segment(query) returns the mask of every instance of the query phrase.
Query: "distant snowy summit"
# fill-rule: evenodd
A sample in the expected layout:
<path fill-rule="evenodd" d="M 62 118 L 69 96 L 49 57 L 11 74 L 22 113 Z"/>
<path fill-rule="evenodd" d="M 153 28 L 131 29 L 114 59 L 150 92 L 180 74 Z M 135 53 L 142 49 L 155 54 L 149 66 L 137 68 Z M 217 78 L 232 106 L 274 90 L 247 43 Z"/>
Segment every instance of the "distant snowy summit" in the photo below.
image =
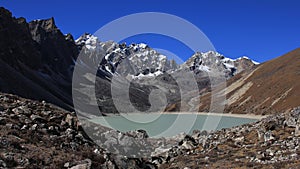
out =
<path fill-rule="evenodd" d="M 250 68 L 260 63 L 258 63 L 245 56 L 234 60 L 214 51 L 209 51 L 204 53 L 200 52 L 197 52 L 181 65 L 177 64 L 174 60 L 169 60 L 166 56 L 161 54 L 144 43 L 127 45 L 125 44 L 119 44 L 113 41 L 101 42 L 99 38 L 87 33 L 85 33 L 75 41 L 78 46 L 86 51 L 91 51 L 98 52 L 102 56 L 100 65 L 100 69 L 112 75 L 115 74 L 120 74 L 131 80 L 133 79 L 152 78 L 160 75 L 166 72 L 172 72 L 184 68 L 188 68 L 196 73 L 203 72 L 218 72 L 225 75 L 227 79 L 242 71 Z"/>
<path fill-rule="evenodd" d="M 138 44 L 132 44 L 128 45 L 124 44 L 119 44 L 115 42 L 111 41 L 106 42 L 102 42 L 96 37 L 90 34 L 86 33 L 80 37 L 74 42 L 78 45 L 85 51 L 91 51 L 98 52 L 101 57 L 100 67 L 102 70 L 111 74 L 119 74 L 126 77 L 130 79 L 145 77 L 153 77 L 163 73 L 163 72 L 176 69 L 180 66 L 173 60 L 169 60 L 166 56 L 161 54 L 155 50 L 151 48 L 146 44 L 142 43 Z"/>
<path fill-rule="evenodd" d="M 217 52 L 213 51 L 209 51 L 204 53 L 201 52 L 197 52 L 184 63 L 184 65 L 186 65 L 192 70 L 196 73 L 200 71 L 215 73 L 220 73 L 225 74 L 226 77 L 229 78 L 242 71 L 253 67 L 259 64 L 259 63 L 252 60 L 245 56 L 235 59 L 231 59 Z"/>

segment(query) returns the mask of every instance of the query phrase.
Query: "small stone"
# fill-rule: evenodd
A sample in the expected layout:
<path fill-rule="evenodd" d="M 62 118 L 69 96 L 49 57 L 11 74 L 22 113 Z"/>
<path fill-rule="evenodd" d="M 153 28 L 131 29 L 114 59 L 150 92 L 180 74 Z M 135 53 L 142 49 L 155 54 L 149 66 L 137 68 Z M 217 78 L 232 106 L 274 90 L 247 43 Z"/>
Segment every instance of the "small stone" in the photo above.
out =
<path fill-rule="evenodd" d="M 7 166 L 7 165 L 4 161 L 0 159 L 0 168 L 6 168 Z"/>
<path fill-rule="evenodd" d="M 17 119 L 19 117 L 15 114 L 11 114 L 8 116 L 12 119 Z"/>
<path fill-rule="evenodd" d="M 269 131 L 265 133 L 264 136 L 264 141 L 267 142 L 275 140 L 275 138 L 273 137 L 271 132 Z"/>
<path fill-rule="evenodd" d="M 69 163 L 65 163 L 64 167 L 71 169 L 90 169 L 91 167 L 92 161 L 90 159 L 86 159 L 81 161 L 75 162 L 73 163 L 75 164 L 72 164 L 68 162 Z"/>
<path fill-rule="evenodd" d="M 79 133 L 74 137 L 80 140 L 83 140 L 84 138 L 82 134 L 80 133 Z"/>
<path fill-rule="evenodd" d="M 76 118 L 73 116 L 69 114 L 68 113 L 64 121 L 71 127 L 74 127 L 76 124 Z"/>
<path fill-rule="evenodd" d="M 267 154 L 269 154 L 270 156 L 274 156 L 274 152 L 270 149 L 268 149 L 266 150 Z"/>
<path fill-rule="evenodd" d="M 8 97 L 4 96 L 2 96 L 1 99 L 2 100 L 5 102 L 9 101 L 10 99 Z"/>
<path fill-rule="evenodd" d="M 292 127 L 296 127 L 296 123 L 297 123 L 295 118 L 290 117 L 284 121 L 284 126 Z"/>
<path fill-rule="evenodd" d="M 73 129 L 69 128 L 65 131 L 65 133 L 67 137 L 72 138 L 75 131 Z"/>
<path fill-rule="evenodd" d="M 244 136 L 240 136 L 242 137 L 238 137 L 234 139 L 234 141 L 240 143 L 244 141 Z"/>
<path fill-rule="evenodd" d="M 51 135 L 49 136 L 50 140 L 55 140 L 59 137 L 56 135 Z"/>
<path fill-rule="evenodd" d="M 181 146 L 185 149 L 189 150 L 193 148 L 193 145 L 189 142 L 184 142 Z"/>
<path fill-rule="evenodd" d="M 204 130 L 202 131 L 201 131 L 200 135 L 203 136 L 207 136 L 208 135 L 208 131 Z"/>
<path fill-rule="evenodd" d="M 33 126 L 29 129 L 32 130 L 36 130 L 38 125 L 39 124 L 36 124 L 32 125 Z"/>
<path fill-rule="evenodd" d="M 71 146 L 72 150 L 76 150 L 78 146 L 79 145 L 75 142 L 70 142 L 70 148 Z"/>
<path fill-rule="evenodd" d="M 3 106 L 0 105 L 0 111 L 4 111 L 5 110 Z"/>
<path fill-rule="evenodd" d="M 25 124 L 29 124 L 33 122 L 29 119 L 26 119 L 24 120 Z"/>
<path fill-rule="evenodd" d="M 47 121 L 40 116 L 36 115 L 34 115 L 34 114 L 30 116 L 30 118 L 32 121 L 41 122 L 45 122 Z"/>
<path fill-rule="evenodd" d="M 64 164 L 65 169 L 66 168 L 69 168 L 70 167 L 70 163 L 68 162 Z"/>
<path fill-rule="evenodd" d="M 6 124 L 6 118 L 2 117 L 0 117 L 0 125 L 2 125 Z"/>
<path fill-rule="evenodd" d="M 296 153 L 289 155 L 293 158 L 297 157 L 299 155 Z"/>
<path fill-rule="evenodd" d="M 23 125 L 21 129 L 21 130 L 25 130 L 29 128 L 28 127 L 27 125 Z"/>
<path fill-rule="evenodd" d="M 5 125 L 7 126 L 6 127 L 10 128 L 11 130 L 13 128 L 13 124 L 9 123 Z"/>
<path fill-rule="evenodd" d="M 29 165 L 30 163 L 28 159 L 26 158 L 20 157 L 22 158 L 18 159 L 18 163 L 22 166 L 24 167 Z"/>
<path fill-rule="evenodd" d="M 49 125 L 48 130 L 53 131 L 55 130 L 55 127 L 54 126 L 50 126 Z"/>
<path fill-rule="evenodd" d="M 95 149 L 93 152 L 96 154 L 100 154 L 100 153 L 99 149 Z"/>
<path fill-rule="evenodd" d="M 163 161 L 161 157 L 152 157 L 152 163 L 158 165 L 162 164 Z"/>
<path fill-rule="evenodd" d="M 282 153 L 281 149 L 280 151 L 279 149 L 276 153 L 276 155 L 281 155 Z"/>
<path fill-rule="evenodd" d="M 300 136 L 300 132 L 299 125 L 297 125 L 295 129 L 295 132 L 294 133 L 296 137 Z"/>
<path fill-rule="evenodd" d="M 31 111 L 25 106 L 21 106 L 13 109 L 11 110 L 16 114 L 22 114 L 27 115 L 31 114 Z"/>
<path fill-rule="evenodd" d="M 7 153 L 4 153 L 3 155 L 6 160 L 13 161 L 14 159 L 15 154 L 13 153 L 9 153 L 11 152 Z"/>
<path fill-rule="evenodd" d="M 52 111 L 43 111 L 42 110 L 41 115 L 46 116 L 51 116 L 53 114 Z"/>

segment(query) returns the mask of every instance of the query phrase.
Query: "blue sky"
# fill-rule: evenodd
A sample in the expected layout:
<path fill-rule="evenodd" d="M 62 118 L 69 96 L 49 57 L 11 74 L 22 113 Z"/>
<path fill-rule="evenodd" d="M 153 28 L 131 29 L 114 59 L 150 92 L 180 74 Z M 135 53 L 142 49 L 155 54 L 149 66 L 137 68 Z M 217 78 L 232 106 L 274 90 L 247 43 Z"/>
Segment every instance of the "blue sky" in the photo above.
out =
<path fill-rule="evenodd" d="M 24 16 L 27 20 L 42 19 L 54 16 L 57 26 L 65 33 L 72 33 L 76 39 L 85 32 L 93 33 L 106 24 L 113 20 L 126 15 L 141 12 L 162 12 L 176 15 L 187 20 L 195 25 L 204 32 L 213 44 L 217 51 L 231 58 L 235 58 L 246 55 L 255 60 L 261 62 L 266 61 L 290 51 L 296 48 L 300 47 L 300 2 L 296 0 L 289 0 L 285 1 L 279 0 L 232 0 L 228 1 L 220 0 L 209 0 L 205 1 L 197 0 L 139 0 L 119 1 L 121 0 L 105 1 L 95 0 L 75 1 L 53 0 L 49 1 L 31 0 L 1 0 L 0 5 L 12 11 L 16 17 Z M 133 42 L 146 42 L 152 47 L 165 49 L 170 51 L 181 57 L 183 60 L 187 59 L 192 52 L 184 45 L 174 40 L 155 35 L 144 35 L 126 39 L 127 43 Z"/>

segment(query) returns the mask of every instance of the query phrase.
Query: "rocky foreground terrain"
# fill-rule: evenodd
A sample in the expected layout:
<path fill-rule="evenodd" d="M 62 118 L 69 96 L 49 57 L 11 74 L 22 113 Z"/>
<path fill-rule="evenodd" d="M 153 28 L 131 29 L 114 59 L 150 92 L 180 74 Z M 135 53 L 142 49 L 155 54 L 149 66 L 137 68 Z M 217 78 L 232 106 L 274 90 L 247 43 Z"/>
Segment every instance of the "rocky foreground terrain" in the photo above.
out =
<path fill-rule="evenodd" d="M 298 168 L 300 165 L 300 151 L 299 147 L 300 137 L 299 122 L 300 112 L 300 107 L 281 114 L 271 116 L 254 123 L 213 132 L 201 131 L 194 131 L 192 135 L 179 135 L 171 139 L 164 139 L 165 143 L 174 146 L 162 149 L 161 140 L 150 139 L 144 131 L 135 131 L 121 134 L 136 139 L 142 138 L 150 142 L 157 141 L 151 156 L 140 158 L 130 158 L 123 156 L 109 153 L 89 139 L 83 130 L 76 117 L 73 113 L 65 111 L 47 103 L 34 101 L 7 94 L 1 94 L 0 99 L 0 168 L 74 168 L 175 168 L 278 168 Z M 111 133 L 111 130 L 103 127 L 100 133 Z M 111 140 L 117 142 L 121 143 L 122 139 L 118 140 Z"/>
<path fill-rule="evenodd" d="M 60 109 L 52 105 L 47 104 L 43 102 L 39 102 L 23 99 L 16 96 L 1 93 L 0 100 L 0 168 L 84 168 L 146 168 L 144 163 L 138 160 L 130 159 L 107 153 L 87 137 L 78 123 L 75 114 Z"/>
<path fill-rule="evenodd" d="M 193 136 L 186 136 L 184 140 L 178 143 L 182 145 L 175 149 L 171 149 L 167 154 L 176 156 L 175 158 L 171 158 L 169 163 L 160 165 L 160 168 L 232 168 L 300 168 L 300 159 L 299 155 L 300 151 L 299 147 L 300 135 L 299 125 L 300 107 L 288 112 L 281 114 L 270 116 L 257 122 L 210 133 L 203 131 L 194 131 Z"/>

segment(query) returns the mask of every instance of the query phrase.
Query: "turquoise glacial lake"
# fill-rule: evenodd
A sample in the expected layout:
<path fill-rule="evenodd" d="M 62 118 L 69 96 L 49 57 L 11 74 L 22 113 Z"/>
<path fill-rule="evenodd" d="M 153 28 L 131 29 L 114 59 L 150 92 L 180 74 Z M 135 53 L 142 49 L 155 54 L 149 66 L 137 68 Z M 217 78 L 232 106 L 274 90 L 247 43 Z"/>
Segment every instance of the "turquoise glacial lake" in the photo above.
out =
<path fill-rule="evenodd" d="M 92 119 L 93 122 L 97 123 L 110 128 L 124 132 L 135 130 L 142 129 L 146 131 L 150 137 L 169 137 L 174 136 L 183 132 L 191 134 L 193 130 L 209 130 L 207 131 L 218 130 L 223 128 L 227 128 L 257 121 L 257 119 L 248 118 L 240 117 L 235 117 L 218 115 L 188 114 L 164 114 L 154 113 L 152 114 L 125 114 L 113 116 L 99 117 Z"/>

